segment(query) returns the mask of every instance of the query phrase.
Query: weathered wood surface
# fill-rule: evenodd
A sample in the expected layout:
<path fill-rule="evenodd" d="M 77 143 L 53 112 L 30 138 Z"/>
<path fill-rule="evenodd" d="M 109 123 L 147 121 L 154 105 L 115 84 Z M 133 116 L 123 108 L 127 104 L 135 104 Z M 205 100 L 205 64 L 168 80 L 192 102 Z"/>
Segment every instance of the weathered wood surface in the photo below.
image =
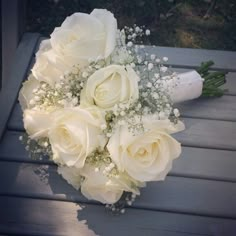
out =
<path fill-rule="evenodd" d="M 213 120 L 214 115 L 211 119 L 186 118 L 183 119 L 185 123 L 186 129 L 182 132 L 175 135 L 181 143 L 185 145 L 192 146 L 211 148 L 226 149 L 232 150 L 236 150 L 236 127 L 235 122 L 227 121 Z M 12 113 L 16 116 L 9 122 L 8 129 L 13 130 L 23 131 L 24 129 L 22 121 L 22 116 L 21 112 L 17 114 Z M 234 97 L 234 98 L 236 102 L 236 97 Z"/>
<path fill-rule="evenodd" d="M 21 37 L 24 29 L 25 23 L 26 0 L 8 0 L 6 1 L 4 0 L 0 2 L 1 8 L 1 58 L 1 68 L 0 83 L 0 90 L 5 88 L 5 86 L 8 82 L 9 77 L 13 60 L 16 48 Z"/>
<path fill-rule="evenodd" d="M 180 158 L 174 162 L 170 175 L 190 177 L 194 178 L 215 179 L 227 181 L 236 181 L 236 173 L 235 169 L 236 163 L 236 152 L 228 150 L 221 150 L 201 148 L 183 146 L 182 153 Z M 21 162 L 48 164 L 54 164 L 48 160 L 43 160 L 41 161 L 30 159 L 27 152 L 24 147 L 19 140 L 19 137 L 24 133 L 13 131 L 7 131 L 0 145 L 0 160 L 8 161 Z M 14 150 L 12 147 L 12 143 L 14 143 Z"/>
<path fill-rule="evenodd" d="M 220 98 L 201 98 L 197 100 L 185 102 L 180 104 L 176 104 L 175 107 L 176 107 L 180 110 L 182 117 L 197 118 L 211 119 L 218 120 L 232 121 L 236 121 L 236 115 L 235 96 L 224 96 Z M 13 114 L 10 119 L 8 123 L 8 127 L 9 129 L 22 131 L 24 128 L 23 129 L 22 112 L 19 103 L 17 103 L 14 108 L 13 110 Z M 227 110 L 227 112 L 224 111 Z"/>
<path fill-rule="evenodd" d="M 81 226 L 78 220 L 87 220 L 89 227 L 100 235 L 124 235 L 131 236 L 142 235 L 155 236 L 159 235 L 164 236 L 184 236 L 221 235 L 234 236 L 235 226 L 235 220 L 231 219 L 224 219 L 190 215 L 158 211 L 151 211 L 133 208 L 127 210 L 126 214 L 119 216 L 112 216 L 106 213 L 103 207 L 84 203 L 85 209 L 78 211 L 79 207 L 75 203 L 58 201 L 23 198 L 7 197 L 0 197 L 0 205 L 2 210 L 10 212 L 4 217 L 0 213 L 0 221 L 6 223 L 0 225 L 0 231 L 13 233 L 20 232 L 24 235 L 68 235 L 77 236 L 79 231 L 81 230 Z"/>
<path fill-rule="evenodd" d="M 22 40 L 22 42 L 19 46 L 16 52 L 15 56 L 13 60 L 12 67 L 10 72 L 10 76 L 6 84 L 0 94 L 0 108 L 1 112 L 0 121 L 0 140 L 6 127 L 9 116 L 18 96 L 16 91 L 18 91 L 21 86 L 22 81 L 25 77 L 31 60 L 36 46 L 39 38 L 39 34 L 25 34 Z"/>
<path fill-rule="evenodd" d="M 11 103 L 12 113 L 5 127 L 0 127 L 6 130 L 0 143 L 0 234 L 27 235 L 84 235 L 77 232 L 86 227 L 78 221 L 87 220 L 88 226 L 98 234 L 103 236 L 118 235 L 145 235 L 178 236 L 207 235 L 217 236 L 223 235 L 232 236 L 236 235 L 236 109 L 236 67 L 235 63 L 236 53 L 230 52 L 214 51 L 157 47 L 156 49 L 148 48 L 148 50 L 158 50 L 159 56 L 169 56 L 169 65 L 177 66 L 179 72 L 186 71 L 186 68 L 196 68 L 203 61 L 212 59 L 216 63 L 213 69 L 218 70 L 228 69 L 232 72 L 227 75 L 229 83 L 224 87 L 229 89 L 222 98 L 202 99 L 175 105 L 181 110 L 186 127 L 185 131 L 175 136 L 183 145 L 183 151 L 181 157 L 174 162 L 173 168 L 164 182 L 150 183 L 146 188 L 142 189 L 142 194 L 132 206 L 126 210 L 126 214 L 119 216 L 112 216 L 106 213 L 102 205 L 86 199 L 63 180 L 57 173 L 55 164 L 48 160 L 39 161 L 29 159 L 24 147 L 19 141 L 19 137 L 24 130 L 22 123 L 22 114 L 18 103 Z M 34 60 L 32 47 L 29 43 L 25 50 L 32 53 L 25 54 L 25 65 L 17 62 L 14 70 L 20 70 L 24 76 L 18 76 L 19 80 L 25 79 L 29 69 L 32 65 Z M 15 100 L 21 82 L 17 81 L 18 86 L 11 89 Z M 86 207 L 80 211 L 78 204 Z M 39 47 L 35 41 L 34 48 Z M 21 43 L 25 45 L 25 38 Z"/>
<path fill-rule="evenodd" d="M 232 182 L 219 181 L 191 178 L 168 176 L 164 182 L 157 182 L 149 183 L 146 188 L 142 189 L 142 194 L 137 199 L 133 206 L 138 208 L 147 209 L 178 212 L 212 216 L 235 218 L 236 216 L 236 203 L 235 199 L 236 193 L 236 184 Z M 49 199 L 64 200 L 80 202 L 90 202 L 65 182 L 57 173 L 55 166 L 41 165 L 37 164 L 8 162 L 1 162 L 0 169 L 0 178 L 5 180 L 0 190 L 0 194 L 18 196 L 36 197 Z M 205 202 L 207 202 L 207 207 L 205 206 Z M 17 172 L 17 179 L 15 175 Z"/>
<path fill-rule="evenodd" d="M 151 54 L 156 54 L 159 58 L 168 57 L 169 59 L 167 63 L 166 64 L 174 67 L 187 68 L 194 68 L 198 67 L 202 63 L 200 62 L 206 61 L 213 60 L 215 64 L 212 68 L 219 70 L 236 71 L 236 66 L 235 62 L 236 60 L 236 56 L 235 52 L 226 51 L 212 50 L 197 49 L 183 48 L 161 47 L 155 46 L 147 46 L 141 51 L 143 52 Z"/>

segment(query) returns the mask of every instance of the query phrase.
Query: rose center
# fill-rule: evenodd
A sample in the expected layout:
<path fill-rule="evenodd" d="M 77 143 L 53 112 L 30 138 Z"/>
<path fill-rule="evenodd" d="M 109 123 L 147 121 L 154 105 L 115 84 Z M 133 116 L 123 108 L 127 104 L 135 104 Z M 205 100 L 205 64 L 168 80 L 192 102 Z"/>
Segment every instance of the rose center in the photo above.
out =
<path fill-rule="evenodd" d="M 102 101 L 111 100 L 114 98 L 118 98 L 120 94 L 120 75 L 116 73 L 113 73 L 112 75 L 108 77 L 105 81 L 97 86 L 95 90 L 95 96 L 97 100 Z"/>
<path fill-rule="evenodd" d="M 147 152 L 144 148 L 141 148 L 139 149 L 137 154 L 140 156 L 144 156 Z"/>

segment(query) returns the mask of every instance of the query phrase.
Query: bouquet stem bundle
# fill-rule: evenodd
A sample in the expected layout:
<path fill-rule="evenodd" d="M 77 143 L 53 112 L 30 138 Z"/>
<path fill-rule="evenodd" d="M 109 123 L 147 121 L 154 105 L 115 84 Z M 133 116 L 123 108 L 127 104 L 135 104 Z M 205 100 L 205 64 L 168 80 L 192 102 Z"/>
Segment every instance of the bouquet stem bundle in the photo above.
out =
<path fill-rule="evenodd" d="M 227 72 L 219 71 L 213 72 L 215 71 L 209 71 L 211 66 L 215 64 L 214 63 L 213 61 L 208 61 L 206 62 L 202 62 L 200 68 L 196 71 L 202 76 L 200 77 L 204 78 L 202 94 L 203 97 L 219 97 L 223 95 L 225 91 L 224 89 L 223 89 L 219 87 L 223 85 L 226 83 L 226 76 Z"/>

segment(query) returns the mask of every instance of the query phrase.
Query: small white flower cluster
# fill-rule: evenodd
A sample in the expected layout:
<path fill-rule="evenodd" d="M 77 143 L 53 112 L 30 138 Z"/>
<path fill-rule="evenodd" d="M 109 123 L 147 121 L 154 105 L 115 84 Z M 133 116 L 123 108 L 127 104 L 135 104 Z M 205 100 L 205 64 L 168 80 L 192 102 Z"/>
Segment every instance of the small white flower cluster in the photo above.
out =
<path fill-rule="evenodd" d="M 136 44 L 142 42 L 143 38 L 150 35 L 150 30 L 136 25 L 119 30 L 113 14 L 105 10 L 96 9 L 88 16 L 93 23 L 90 30 L 94 34 L 88 35 L 77 31 L 85 15 L 79 13 L 66 18 L 67 24 L 63 24 L 54 31 L 48 41 L 42 43 L 36 57 L 36 63 L 32 70 L 33 73 L 24 84 L 19 95 L 19 99 L 24 115 L 24 125 L 29 138 L 21 138 L 26 145 L 27 150 L 31 151 L 36 157 L 42 153 L 48 155 L 58 166 L 58 171 L 74 188 L 79 189 L 85 197 L 105 203 L 111 211 L 124 213 L 124 205 L 132 205 L 141 187 L 145 186 L 145 182 L 163 180 L 166 176 L 172 161 L 180 155 L 181 149 L 180 144 L 170 135 L 184 129 L 184 125 L 179 119 L 180 114 L 178 110 L 173 108 L 173 103 L 169 91 L 173 84 L 169 82 L 176 78 L 176 74 L 163 64 L 169 61 L 167 57 L 159 58 L 155 55 L 144 52 L 144 46 Z M 172 149 L 167 153 L 162 153 L 163 148 Z M 76 35 L 85 35 L 84 39 L 76 38 Z M 105 27 L 100 27 L 102 23 Z"/>
<path fill-rule="evenodd" d="M 27 134 L 22 134 L 24 135 L 19 136 L 19 140 L 25 145 L 25 148 L 28 152 L 29 150 L 30 157 L 31 159 L 36 160 L 42 160 L 51 156 L 52 154 L 51 146 L 50 145 L 48 139 L 44 138 L 43 138 L 36 142 L 36 141 L 29 138 Z"/>

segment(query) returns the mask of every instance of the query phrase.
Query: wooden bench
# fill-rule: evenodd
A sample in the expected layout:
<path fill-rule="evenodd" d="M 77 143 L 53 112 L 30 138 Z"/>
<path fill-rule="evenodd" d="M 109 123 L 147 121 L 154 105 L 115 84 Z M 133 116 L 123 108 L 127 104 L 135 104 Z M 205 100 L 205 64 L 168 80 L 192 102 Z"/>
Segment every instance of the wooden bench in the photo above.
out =
<path fill-rule="evenodd" d="M 34 60 L 34 55 L 42 39 L 39 34 L 25 34 L 17 50 L 11 72 L 11 84 L 0 98 L 0 133 L 2 137 L 0 144 L 0 235 L 78 235 L 78 231 L 81 226 L 79 220 L 87 220 L 89 227 L 101 236 L 121 235 L 128 236 L 152 236 L 195 236 L 199 235 L 236 236 L 236 78 L 236 53 L 232 52 L 156 47 L 150 47 L 146 50 L 157 52 L 159 56 L 169 56 L 169 65 L 179 71 L 185 71 L 190 68 L 195 68 L 203 61 L 211 59 L 215 61 L 215 70 L 227 69 L 229 71 L 227 83 L 224 87 L 229 89 L 222 98 L 200 99 L 182 104 L 178 106 L 183 115 L 183 119 L 186 125 L 186 130 L 175 137 L 183 144 L 183 151 L 181 157 L 175 161 L 172 170 L 164 182 L 149 183 L 147 188 L 142 189 L 142 194 L 131 207 L 127 208 L 126 213 L 119 216 L 112 216 L 106 212 L 103 206 L 95 202 L 86 200 L 82 195 L 71 187 L 57 174 L 55 165 L 49 161 L 37 161 L 30 159 L 19 139 L 24 130 L 22 122 L 22 114 L 17 99 L 17 92 L 21 86 L 22 80 L 26 79 Z M 81 212 L 77 203 L 85 207 Z"/>

